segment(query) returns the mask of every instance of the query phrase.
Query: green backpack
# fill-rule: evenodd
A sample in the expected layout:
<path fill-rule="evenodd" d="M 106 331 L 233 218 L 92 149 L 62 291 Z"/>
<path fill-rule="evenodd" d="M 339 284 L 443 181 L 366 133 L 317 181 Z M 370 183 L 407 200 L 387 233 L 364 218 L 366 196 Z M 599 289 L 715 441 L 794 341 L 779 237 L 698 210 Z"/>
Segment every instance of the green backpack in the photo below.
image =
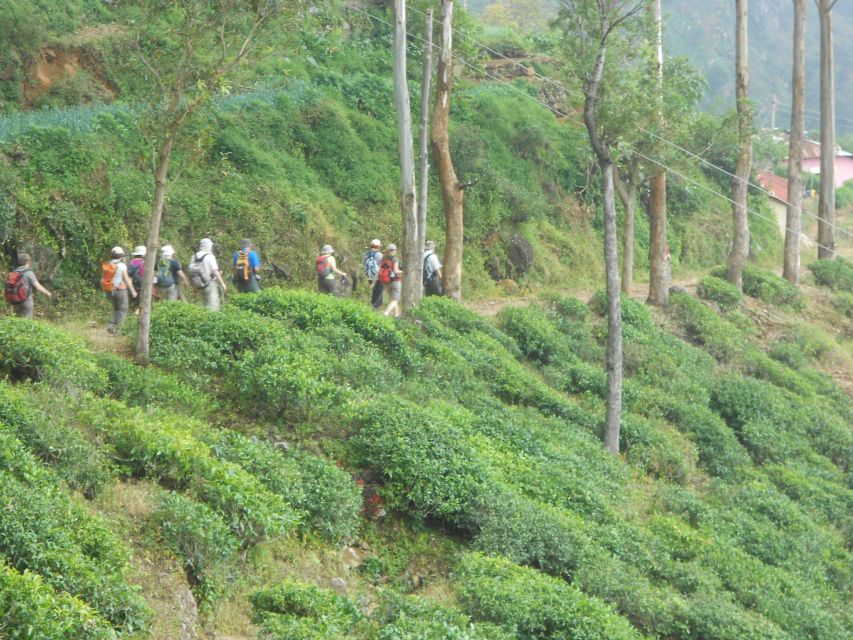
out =
<path fill-rule="evenodd" d="M 157 287 L 167 288 L 173 286 L 175 283 L 171 268 L 171 260 L 162 259 L 158 262 L 157 281 Z"/>

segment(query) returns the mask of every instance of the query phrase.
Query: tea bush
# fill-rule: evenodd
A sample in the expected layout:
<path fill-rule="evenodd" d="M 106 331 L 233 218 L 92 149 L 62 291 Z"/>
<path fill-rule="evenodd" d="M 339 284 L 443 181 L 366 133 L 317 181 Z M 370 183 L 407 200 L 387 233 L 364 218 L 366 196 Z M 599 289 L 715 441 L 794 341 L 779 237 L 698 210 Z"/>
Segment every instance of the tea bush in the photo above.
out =
<path fill-rule="evenodd" d="M 11 386 L 4 382 L 0 382 L 0 422 L 12 429 L 17 437 L 37 456 L 52 467 L 57 474 L 71 489 L 81 491 L 86 497 L 94 497 L 113 477 L 113 469 L 110 461 L 103 451 L 92 443 L 78 430 L 65 424 L 56 416 L 48 413 L 57 409 L 54 395 L 45 393 L 36 395 L 33 390 Z M 45 403 L 45 407 L 38 407 L 39 403 Z"/>
<path fill-rule="evenodd" d="M 159 527 L 164 542 L 179 558 L 196 597 L 202 604 L 211 604 L 221 595 L 225 587 L 225 570 L 229 562 L 234 559 L 239 543 L 219 516 L 204 504 L 196 503 L 174 492 L 167 492 L 161 496 L 158 507 L 152 517 Z"/>
<path fill-rule="evenodd" d="M 316 638 L 320 640 L 349 637 L 348 635 L 362 619 L 362 615 L 352 602 L 346 598 L 328 590 L 321 589 L 315 586 L 291 580 L 286 580 L 267 589 L 253 593 L 249 597 L 253 610 L 253 618 L 270 638 L 277 640 Z"/>
<path fill-rule="evenodd" d="M 514 341 L 492 324 L 477 314 L 446 297 L 428 297 L 423 300 L 418 309 L 413 312 L 413 317 L 426 322 L 425 328 L 428 333 L 435 333 L 435 325 L 439 325 L 461 335 L 468 335 L 478 333 L 489 337 L 514 356 L 520 355 Z"/>
<path fill-rule="evenodd" d="M 518 566 L 501 558 L 491 558 L 476 554 L 467 554 L 456 571 L 464 608 L 475 618 L 496 623 L 514 631 L 518 638 L 528 640 L 582 638 L 607 640 L 638 639 L 642 636 L 607 605 L 559 579 L 544 575 L 534 570 Z"/>
<path fill-rule="evenodd" d="M 747 348 L 747 340 L 737 328 L 724 320 L 701 302 L 685 294 L 679 294 L 671 296 L 670 311 L 674 317 L 684 329 L 687 337 L 706 348 L 709 353 L 719 360 L 724 362 L 729 361 Z"/>
<path fill-rule="evenodd" d="M 0 628 L 9 640 L 115 640 L 117 635 L 110 625 L 95 611 L 79 599 L 62 592 L 55 591 L 36 574 L 25 571 L 21 573 L 0 563 L 0 611 L 4 612 Z"/>
<path fill-rule="evenodd" d="M 743 272 L 743 292 L 751 297 L 759 299 L 766 303 L 798 310 L 804 309 L 806 301 L 797 287 L 771 272 L 751 265 L 745 265 Z M 711 275 L 720 278 L 725 278 L 725 267 L 717 267 L 711 270 Z"/>
<path fill-rule="evenodd" d="M 94 358 L 81 341 L 64 331 L 44 322 L 27 320 L 11 316 L 1 316 L 0 321 L 0 372 L 13 381 L 25 380 L 44 381 L 52 386 L 70 391 L 90 390 L 97 392 L 106 389 L 106 377 L 97 365 Z"/>
<path fill-rule="evenodd" d="M 819 260 L 808 265 L 808 268 L 812 273 L 817 284 L 828 287 L 835 292 L 841 292 L 849 294 L 853 294 L 853 263 L 840 257 L 833 260 Z"/>
<path fill-rule="evenodd" d="M 700 280 L 697 289 L 697 294 L 704 299 L 716 303 L 722 310 L 727 311 L 733 309 L 739 305 L 742 299 L 743 295 L 739 289 L 725 280 L 714 276 L 706 276 Z"/>
<path fill-rule="evenodd" d="M 259 480 L 235 464 L 216 459 L 205 445 L 187 429 L 183 429 L 177 424 L 188 419 L 172 414 L 147 414 L 114 401 L 86 398 L 76 419 L 90 426 L 114 448 L 116 453 L 132 473 L 140 477 L 153 476 L 168 487 L 187 489 L 215 509 L 246 547 L 265 539 L 273 539 L 284 535 L 299 523 L 300 514 L 286 504 L 281 497 L 268 491 Z"/>
<path fill-rule="evenodd" d="M 835 309 L 840 313 L 848 318 L 853 318 L 853 294 L 841 292 L 836 294 L 832 302 Z"/>
<path fill-rule="evenodd" d="M 97 365 L 107 374 L 108 385 L 104 393 L 133 407 L 159 406 L 203 418 L 213 413 L 217 408 L 217 402 L 205 392 L 189 384 L 187 380 L 169 372 L 160 370 L 153 367 L 142 368 L 122 357 L 109 353 L 101 353 L 96 356 Z"/>
<path fill-rule="evenodd" d="M 367 306 L 354 300 L 336 298 L 306 291 L 285 291 L 278 289 L 265 289 L 260 294 L 234 297 L 235 304 L 239 307 L 264 316 L 284 321 L 299 329 L 321 333 L 333 327 L 342 326 L 382 349 L 387 357 L 409 371 L 416 367 L 416 358 L 391 319 L 375 313 Z"/>
<path fill-rule="evenodd" d="M 442 415 L 440 407 L 427 409 L 402 400 L 392 404 L 378 402 L 359 408 L 356 418 L 360 427 L 352 442 L 357 460 L 363 464 L 378 469 L 386 479 L 383 493 L 392 507 L 405 509 L 417 517 L 437 516 L 452 522 L 470 512 L 485 490 L 487 473 L 478 460 L 475 449 L 467 440 L 467 428 Z"/>
<path fill-rule="evenodd" d="M 284 498 L 289 505 L 305 514 L 301 525 L 304 530 L 313 530 L 334 543 L 350 541 L 355 535 L 360 524 L 359 516 L 362 505 L 361 491 L 348 473 L 334 465 L 314 455 L 295 449 L 289 449 L 286 453 L 265 442 L 254 439 L 230 431 L 210 434 L 205 438 L 215 456 L 235 463 L 261 480 L 266 488 Z"/>
<path fill-rule="evenodd" d="M 519 637 L 514 633 L 492 624 L 487 623 L 473 624 L 470 618 L 461 612 L 430 604 L 415 596 L 401 597 L 387 596 L 372 616 L 379 625 L 377 640 L 512 640 Z"/>
<path fill-rule="evenodd" d="M 87 513 L 56 488 L 55 479 L 26 451 L 21 443 L 4 427 L 0 427 L 0 492 L 4 503 L 15 507 L 0 509 L 0 553 L 12 568 L 37 572 L 55 589 L 68 592 L 86 602 L 116 628 L 131 631 L 140 629 L 147 625 L 150 612 L 134 588 L 128 585 L 123 575 L 128 562 L 129 552 L 109 530 L 106 525 Z"/>

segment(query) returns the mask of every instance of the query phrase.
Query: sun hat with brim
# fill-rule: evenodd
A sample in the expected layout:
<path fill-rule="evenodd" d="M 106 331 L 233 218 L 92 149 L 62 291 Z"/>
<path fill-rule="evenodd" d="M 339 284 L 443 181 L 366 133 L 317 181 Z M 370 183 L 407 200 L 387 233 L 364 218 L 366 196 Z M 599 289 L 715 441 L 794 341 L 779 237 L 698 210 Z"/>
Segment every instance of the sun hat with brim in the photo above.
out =
<path fill-rule="evenodd" d="M 370 244 L 371 247 L 381 247 L 381 241 L 378 239 L 373 239 Z"/>
<path fill-rule="evenodd" d="M 171 245 L 166 245 L 161 248 L 161 255 L 164 257 L 169 257 L 173 256 L 175 252 L 174 249 Z"/>
<path fill-rule="evenodd" d="M 334 253 L 334 248 L 330 245 L 324 245 L 321 249 L 320 253 L 324 255 L 330 255 Z"/>
<path fill-rule="evenodd" d="M 119 246 L 116 246 L 112 248 L 111 253 L 115 255 L 124 255 L 124 252 L 125 253 L 123 248 Z"/>
<path fill-rule="evenodd" d="M 146 256 L 147 252 L 147 248 L 143 245 L 135 246 L 132 256 L 138 257 L 142 257 Z"/>
<path fill-rule="evenodd" d="M 395 251 L 397 250 L 397 246 L 394 244 L 389 244 L 387 247 L 387 251 Z"/>

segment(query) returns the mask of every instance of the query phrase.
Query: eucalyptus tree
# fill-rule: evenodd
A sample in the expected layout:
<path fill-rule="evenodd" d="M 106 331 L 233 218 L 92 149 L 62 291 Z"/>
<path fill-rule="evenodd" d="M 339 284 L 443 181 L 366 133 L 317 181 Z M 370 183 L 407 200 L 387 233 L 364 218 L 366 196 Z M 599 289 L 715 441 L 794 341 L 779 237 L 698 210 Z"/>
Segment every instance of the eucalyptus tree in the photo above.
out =
<path fill-rule="evenodd" d="M 838 0 L 815 0 L 820 20 L 820 88 L 821 138 L 820 183 L 818 214 L 818 259 L 835 259 L 835 86 L 832 23 L 832 11 Z"/>
<path fill-rule="evenodd" d="M 636 55 L 638 34 L 643 32 L 642 18 L 649 0 L 562 0 L 557 24 L 562 28 L 563 55 L 561 62 L 568 74 L 582 83 L 584 96 L 583 119 L 601 173 L 605 224 L 604 243 L 608 320 L 606 359 L 608 386 L 604 432 L 605 445 L 612 453 L 618 453 L 622 410 L 622 328 L 616 223 L 613 148 L 614 141 L 603 127 L 601 117 L 611 75 L 606 73 L 607 68 L 628 66 Z"/>
<path fill-rule="evenodd" d="M 803 198 L 803 181 L 802 176 L 805 118 L 805 32 L 807 0 L 793 0 L 794 9 L 793 61 L 791 123 L 789 140 L 788 203 L 787 207 L 783 275 L 790 283 L 799 284 L 800 272 L 800 248 L 801 210 Z"/>

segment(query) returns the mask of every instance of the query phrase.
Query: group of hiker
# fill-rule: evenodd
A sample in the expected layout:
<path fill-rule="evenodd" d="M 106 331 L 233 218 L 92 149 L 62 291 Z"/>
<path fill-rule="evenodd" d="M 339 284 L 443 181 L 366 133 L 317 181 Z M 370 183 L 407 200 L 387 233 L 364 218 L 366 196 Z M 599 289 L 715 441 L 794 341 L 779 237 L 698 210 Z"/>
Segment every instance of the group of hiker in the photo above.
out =
<path fill-rule="evenodd" d="M 203 238 L 185 271 L 172 246 L 167 244 L 160 249 L 153 280 L 155 297 L 164 301 L 182 300 L 182 291 L 193 288 L 202 306 L 213 311 L 220 309 L 227 287 L 214 253 L 212 239 Z M 140 245 L 135 247 L 128 263 L 122 246 L 112 247 L 110 260 L 102 264 L 101 288 L 112 304 L 112 314 L 107 326 L 108 333 L 119 333 L 132 307 L 138 307 L 146 267 L 147 247 Z M 399 317 L 403 273 L 395 244 L 389 244 L 383 253 L 380 239 L 374 239 L 362 256 L 363 273 L 369 285 L 372 308 L 379 310 L 384 302 L 384 291 L 388 289 L 389 301 L 383 315 Z M 52 294 L 40 284 L 32 268 L 30 255 L 22 253 L 18 255 L 17 268 L 7 275 L 5 297 L 18 317 L 32 318 L 34 307 L 33 293 L 37 291 L 50 298 Z M 235 251 L 232 258 L 233 282 L 240 293 L 260 292 L 260 259 L 250 239 L 243 239 L 239 250 Z M 348 275 L 338 268 L 333 247 L 327 244 L 322 247 L 316 261 L 319 292 L 339 296 L 339 283 L 347 284 Z M 423 283 L 426 295 L 443 295 L 441 264 L 435 252 L 435 242 L 427 241 L 423 261 Z"/>

